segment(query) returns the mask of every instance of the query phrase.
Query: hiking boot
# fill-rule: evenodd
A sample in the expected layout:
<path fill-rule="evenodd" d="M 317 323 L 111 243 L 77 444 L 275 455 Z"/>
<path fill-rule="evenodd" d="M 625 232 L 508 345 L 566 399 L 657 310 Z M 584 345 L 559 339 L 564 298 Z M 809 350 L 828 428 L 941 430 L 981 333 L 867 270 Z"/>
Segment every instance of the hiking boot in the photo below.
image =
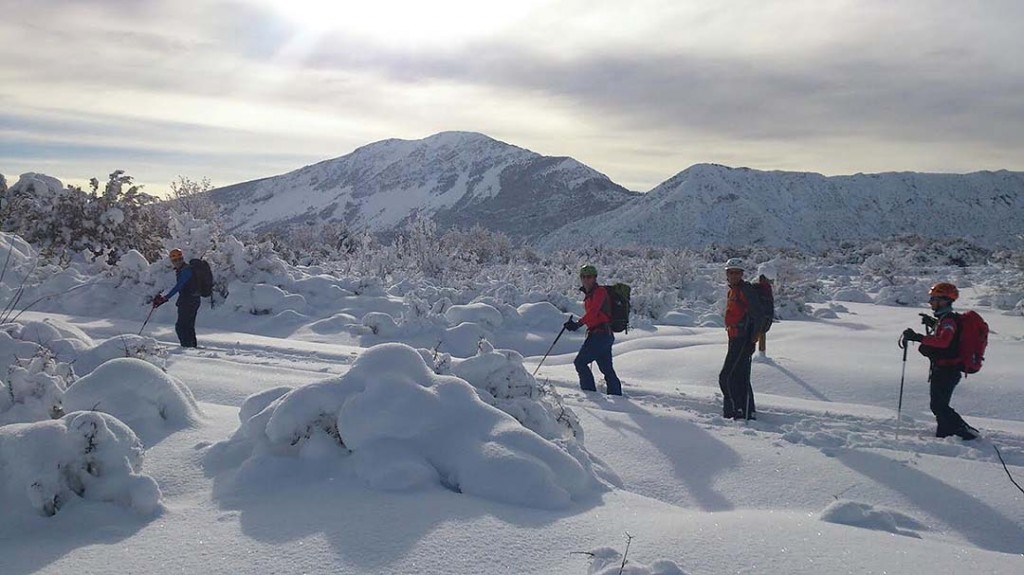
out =
<path fill-rule="evenodd" d="M 965 423 L 955 434 L 962 438 L 964 441 L 968 441 L 973 440 L 980 437 L 980 432 L 976 429 L 969 425 Z"/>

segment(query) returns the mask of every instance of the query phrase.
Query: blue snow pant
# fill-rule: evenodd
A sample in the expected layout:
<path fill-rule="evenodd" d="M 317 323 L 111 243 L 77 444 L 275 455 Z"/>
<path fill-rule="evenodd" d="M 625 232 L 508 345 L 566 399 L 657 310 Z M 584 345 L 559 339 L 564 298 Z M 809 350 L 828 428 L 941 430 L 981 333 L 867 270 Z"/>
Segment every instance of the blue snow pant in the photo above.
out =
<path fill-rule="evenodd" d="M 751 366 L 751 358 L 756 344 L 746 337 L 729 338 L 727 355 L 719 377 L 720 388 L 723 394 L 723 416 L 727 418 L 751 418 L 756 412 L 754 400 L 750 382 Z"/>
<path fill-rule="evenodd" d="M 201 304 L 201 299 L 198 297 L 191 297 L 179 296 L 176 303 L 178 312 L 178 316 L 175 328 L 181 347 L 197 347 L 197 342 L 195 328 L 196 316 Z"/>
<path fill-rule="evenodd" d="M 604 376 L 607 387 L 607 394 L 612 395 L 621 395 L 621 383 L 613 368 L 612 359 L 612 345 L 615 339 L 611 332 L 593 332 L 588 334 L 581 348 L 574 361 L 575 368 L 579 376 L 581 390 L 596 391 L 596 383 L 589 364 L 595 360 L 601 372 Z"/>

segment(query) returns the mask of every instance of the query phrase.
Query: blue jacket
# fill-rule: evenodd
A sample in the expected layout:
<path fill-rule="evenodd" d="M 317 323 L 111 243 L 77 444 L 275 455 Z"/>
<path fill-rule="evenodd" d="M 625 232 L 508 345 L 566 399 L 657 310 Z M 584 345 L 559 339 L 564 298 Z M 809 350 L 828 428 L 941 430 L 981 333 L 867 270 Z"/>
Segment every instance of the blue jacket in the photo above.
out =
<path fill-rule="evenodd" d="M 179 294 L 179 301 L 182 297 L 191 298 L 200 298 L 196 288 L 193 284 L 194 282 L 190 283 L 193 277 L 193 273 L 191 267 L 187 264 L 176 271 L 177 284 L 164 296 L 169 300 L 174 294 Z"/>

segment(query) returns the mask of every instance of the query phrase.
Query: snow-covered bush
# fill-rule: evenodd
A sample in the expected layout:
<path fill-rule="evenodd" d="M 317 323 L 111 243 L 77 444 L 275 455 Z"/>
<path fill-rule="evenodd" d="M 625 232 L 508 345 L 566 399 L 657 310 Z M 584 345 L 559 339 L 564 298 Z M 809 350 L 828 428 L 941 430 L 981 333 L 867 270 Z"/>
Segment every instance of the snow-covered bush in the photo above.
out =
<path fill-rule="evenodd" d="M 454 305 L 446 309 L 444 315 L 454 326 L 464 322 L 469 322 L 476 323 L 487 328 L 493 329 L 501 326 L 504 320 L 502 314 L 493 306 L 478 302 L 466 305 Z"/>
<path fill-rule="evenodd" d="M 149 445 L 171 432 L 194 425 L 199 421 L 200 411 L 191 391 L 180 381 L 147 362 L 132 358 L 118 358 L 104 363 L 69 387 L 64 395 L 64 408 L 68 411 L 99 411 L 112 415 L 127 425 Z"/>
<path fill-rule="evenodd" d="M 131 334 L 124 334 L 104 340 L 94 347 L 78 354 L 76 358 L 71 362 L 77 375 L 81 377 L 90 373 L 96 368 L 110 360 L 120 358 L 134 358 L 146 361 L 161 369 L 165 368 L 167 351 L 153 338 Z"/>
<path fill-rule="evenodd" d="M 451 363 L 451 373 L 468 382 L 481 392 L 487 392 L 481 395 L 486 402 L 512 416 L 524 426 L 542 437 L 551 441 L 570 439 L 583 443 L 583 430 L 574 412 L 562 404 L 561 398 L 552 385 L 539 383 L 527 370 L 519 353 L 509 350 L 496 350 L 486 341 L 480 341 L 478 354 L 474 357 Z"/>
<path fill-rule="evenodd" d="M 433 373 L 416 350 L 401 344 L 383 344 L 367 350 L 344 375 L 284 392 L 277 391 L 246 402 L 245 413 L 254 413 L 229 440 L 211 447 L 206 463 L 217 468 L 225 458 L 245 453 L 257 458 L 270 454 L 311 458 L 344 458 L 359 479 L 377 489 L 406 490 L 433 484 L 464 493 L 513 504 L 545 508 L 562 508 L 603 486 L 599 480 L 564 449 L 520 425 L 515 419 L 482 401 L 475 388 L 460 378 Z"/>
<path fill-rule="evenodd" d="M 0 386 L 0 425 L 19 422 L 29 422 L 59 417 L 64 413 L 63 404 L 64 391 L 75 378 L 68 364 L 59 362 L 49 350 L 35 343 L 18 339 L 11 334 L 20 335 L 19 324 L 10 324 L 0 331 L 0 365 L 4 366 Z"/>
<path fill-rule="evenodd" d="M 87 252 L 93 259 L 104 256 L 109 263 L 116 263 L 124 253 L 134 248 L 152 258 L 159 256 L 159 239 L 165 235 L 165 223 L 151 207 L 157 198 L 141 192 L 141 187 L 133 184 L 133 178 L 120 170 L 111 173 L 101 193 L 98 179 L 91 180 L 91 192 L 86 192 L 76 187 L 64 187 L 59 180 L 42 174 L 26 173 L 0 197 L 0 223 L 4 230 L 16 233 L 43 250 L 44 254 L 66 264 L 79 252 Z"/>
<path fill-rule="evenodd" d="M 73 412 L 56 420 L 0 426 L 0 491 L 4 504 L 0 509 L 0 520 L 7 522 L 20 514 L 35 512 L 49 517 L 79 499 L 110 502 L 130 508 L 142 514 L 152 514 L 160 508 L 160 492 L 155 480 L 142 474 L 143 446 L 132 430 L 112 416 L 96 412 Z"/>
<path fill-rule="evenodd" d="M 234 309 L 254 315 L 272 315 L 287 310 L 302 312 L 306 310 L 307 305 L 304 297 L 297 294 L 291 294 L 273 285 L 265 284 L 247 284 L 236 280 L 228 287 L 229 295 L 225 303 Z"/>

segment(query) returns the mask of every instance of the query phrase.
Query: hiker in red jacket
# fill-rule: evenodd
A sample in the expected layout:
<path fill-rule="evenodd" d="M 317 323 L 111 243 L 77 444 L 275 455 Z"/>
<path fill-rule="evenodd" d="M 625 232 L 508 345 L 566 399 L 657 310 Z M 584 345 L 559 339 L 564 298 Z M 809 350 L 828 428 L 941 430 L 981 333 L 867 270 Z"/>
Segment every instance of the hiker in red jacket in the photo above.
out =
<path fill-rule="evenodd" d="M 597 284 L 597 268 L 592 265 L 585 265 L 580 270 L 581 290 L 585 295 L 584 300 L 585 313 L 579 321 L 567 320 L 563 327 L 570 331 L 575 331 L 585 324 L 587 328 L 587 336 L 574 362 L 579 377 L 581 390 L 589 391 L 597 391 L 594 377 L 589 364 L 595 360 L 601 372 L 604 376 L 608 395 L 622 395 L 620 381 L 613 368 L 611 351 L 614 337 L 611 327 L 611 302 L 606 288 Z"/>
<path fill-rule="evenodd" d="M 739 258 L 731 258 L 726 262 L 725 271 L 729 288 L 724 320 L 728 336 L 728 350 L 719 378 L 720 388 L 723 394 L 723 417 L 735 419 L 756 419 L 756 410 L 750 381 L 751 365 L 751 358 L 755 348 L 756 339 L 762 331 L 766 316 L 759 297 L 752 285 L 744 280 L 744 265 Z"/>
<path fill-rule="evenodd" d="M 929 381 L 930 385 L 930 407 L 937 421 L 936 437 L 946 437 L 956 435 L 965 440 L 973 440 L 979 436 L 978 430 L 967 424 L 957 412 L 949 405 L 954 390 L 961 378 L 961 369 L 958 346 L 959 340 L 957 317 L 952 309 L 952 305 L 959 295 L 956 286 L 947 282 L 939 282 L 929 289 L 929 303 L 936 319 L 925 322 L 929 329 L 935 331 L 929 335 L 921 334 L 908 327 L 903 333 L 904 340 L 920 342 L 919 352 L 930 359 Z"/>

